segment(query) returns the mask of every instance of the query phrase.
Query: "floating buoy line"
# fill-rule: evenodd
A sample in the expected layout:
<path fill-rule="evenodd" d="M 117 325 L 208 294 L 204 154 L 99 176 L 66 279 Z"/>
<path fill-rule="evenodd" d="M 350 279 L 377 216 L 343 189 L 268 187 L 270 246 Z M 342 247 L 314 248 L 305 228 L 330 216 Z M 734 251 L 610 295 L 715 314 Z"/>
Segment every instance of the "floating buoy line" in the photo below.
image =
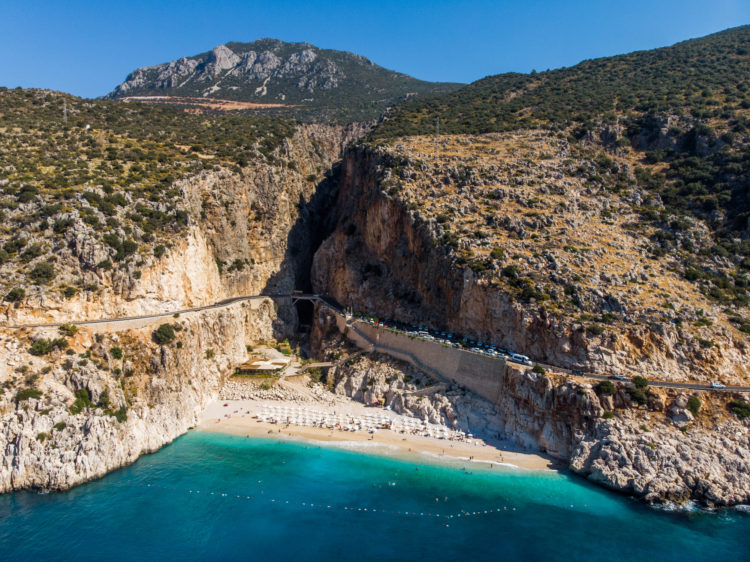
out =
<path fill-rule="evenodd" d="M 292 505 L 322 511 L 336 511 L 352 513 L 364 513 L 385 514 L 410 518 L 420 517 L 438 519 L 461 519 L 517 511 L 515 506 L 501 506 L 478 510 L 461 510 L 450 513 L 441 513 L 420 511 L 398 510 L 390 510 L 368 506 L 338 506 L 326 503 L 288 500 L 267 497 L 262 493 L 254 495 L 248 495 L 222 491 L 201 490 L 189 488 L 180 488 L 148 483 L 140 483 L 128 481 L 118 481 L 116 485 L 143 488 L 148 488 L 185 493 L 190 495 L 215 497 L 246 501 L 254 501 L 258 503 L 277 505 Z"/>

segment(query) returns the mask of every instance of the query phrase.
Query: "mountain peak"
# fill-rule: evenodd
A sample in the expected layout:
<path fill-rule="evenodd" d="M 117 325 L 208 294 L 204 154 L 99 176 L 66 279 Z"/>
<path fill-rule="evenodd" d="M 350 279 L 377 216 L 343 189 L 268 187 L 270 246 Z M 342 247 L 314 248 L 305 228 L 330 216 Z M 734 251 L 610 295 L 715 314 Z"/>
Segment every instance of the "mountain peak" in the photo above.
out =
<path fill-rule="evenodd" d="M 294 108 L 297 113 L 324 113 L 329 119 L 333 115 L 347 115 L 347 119 L 374 119 L 388 106 L 409 95 L 422 95 L 452 91 L 459 85 L 425 82 L 378 66 L 365 57 L 348 52 L 322 49 L 305 42 L 289 43 L 271 38 L 263 38 L 250 43 L 230 42 L 215 47 L 209 51 L 158 65 L 142 67 L 130 73 L 126 80 L 105 97 L 109 99 L 128 98 L 143 98 L 178 101 L 188 98 L 220 99 Z"/>

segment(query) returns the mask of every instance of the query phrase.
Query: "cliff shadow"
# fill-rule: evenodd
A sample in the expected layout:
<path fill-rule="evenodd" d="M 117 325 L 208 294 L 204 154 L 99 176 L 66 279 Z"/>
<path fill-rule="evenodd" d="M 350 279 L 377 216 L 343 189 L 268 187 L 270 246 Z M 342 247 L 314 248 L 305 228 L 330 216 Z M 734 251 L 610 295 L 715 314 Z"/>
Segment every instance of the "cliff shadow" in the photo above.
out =
<path fill-rule="evenodd" d="M 263 294 L 291 294 L 295 291 L 308 292 L 312 291 L 311 271 L 314 254 L 323 242 L 332 232 L 337 220 L 336 211 L 336 204 L 343 161 L 337 161 L 326 173 L 324 178 L 316 186 L 315 190 L 307 201 L 301 194 L 297 204 L 299 215 L 287 236 L 286 251 L 279 270 L 269 278 L 263 289 Z M 290 336 L 300 329 L 309 328 L 313 321 L 314 306 L 312 302 L 301 301 L 294 305 L 290 301 L 277 301 L 278 318 L 273 327 L 274 338 L 281 339 Z"/>

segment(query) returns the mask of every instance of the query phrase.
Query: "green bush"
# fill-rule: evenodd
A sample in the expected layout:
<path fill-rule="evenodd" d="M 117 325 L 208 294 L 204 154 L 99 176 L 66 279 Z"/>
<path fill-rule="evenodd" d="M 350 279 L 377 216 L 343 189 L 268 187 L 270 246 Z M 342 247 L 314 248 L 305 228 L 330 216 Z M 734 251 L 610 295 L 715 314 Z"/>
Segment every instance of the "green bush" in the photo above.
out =
<path fill-rule="evenodd" d="M 636 388 L 640 389 L 644 389 L 649 386 L 648 385 L 648 381 L 647 379 L 643 377 L 638 375 L 638 376 L 633 377 L 631 381 Z"/>
<path fill-rule="evenodd" d="M 33 343 L 29 351 L 32 355 L 39 356 L 45 355 L 51 352 L 55 349 L 66 349 L 69 345 L 66 339 L 62 338 L 57 338 L 53 340 L 50 340 L 42 338 L 34 342 Z"/>
<path fill-rule="evenodd" d="M 22 262 L 27 263 L 38 257 L 39 257 L 43 254 L 43 250 L 41 244 L 35 243 L 30 246 L 22 253 L 20 257 Z"/>
<path fill-rule="evenodd" d="M 29 351 L 32 355 L 39 356 L 45 355 L 49 353 L 53 350 L 53 346 L 51 341 L 47 339 L 39 339 L 33 343 Z"/>
<path fill-rule="evenodd" d="M 616 386 L 610 381 L 606 380 L 604 381 L 600 381 L 597 386 L 597 393 L 601 395 L 609 396 L 614 395 L 616 391 Z"/>
<path fill-rule="evenodd" d="M 114 359 L 118 360 L 122 359 L 123 355 L 123 352 L 121 348 L 117 347 L 112 347 L 110 350 L 110 354 Z"/>
<path fill-rule="evenodd" d="M 729 408 L 741 421 L 749 417 L 750 417 L 750 402 L 743 400 L 739 399 L 737 400 L 733 400 L 727 404 Z"/>
<path fill-rule="evenodd" d="M 701 406 L 701 402 L 697 396 L 691 395 L 688 399 L 687 406 L 688 410 L 692 413 L 693 416 L 697 416 Z"/>
<path fill-rule="evenodd" d="M 29 272 L 28 277 L 36 284 L 42 285 L 50 283 L 56 276 L 56 272 L 53 266 L 49 262 L 37 263 L 34 268 Z"/>
<path fill-rule="evenodd" d="M 496 247 L 491 251 L 490 255 L 493 259 L 497 259 L 502 260 L 505 256 L 505 252 L 504 248 Z"/>
<path fill-rule="evenodd" d="M 42 397 L 42 392 L 36 389 L 32 388 L 23 388 L 25 389 L 18 390 L 13 400 L 17 403 L 30 399 L 38 399 Z"/>
<path fill-rule="evenodd" d="M 54 425 L 54 429 L 57 431 L 61 431 L 65 429 L 67 426 L 68 425 L 64 422 L 59 422 Z"/>
<path fill-rule="evenodd" d="M 74 336 L 78 331 L 77 326 L 67 323 L 62 325 L 58 329 L 61 333 L 68 337 Z"/>
<path fill-rule="evenodd" d="M 308 373 L 312 382 L 316 383 L 320 383 L 323 377 L 323 373 L 321 369 L 316 367 L 309 370 Z"/>
<path fill-rule="evenodd" d="M 632 387 L 627 389 L 627 391 L 632 401 L 633 401 L 640 405 L 645 405 L 648 401 L 648 399 L 644 389 L 636 387 Z"/>
<path fill-rule="evenodd" d="M 44 432 L 40 432 L 39 434 L 38 432 L 36 439 L 40 442 L 42 443 L 47 439 L 48 435 L 48 434 Z"/>
<path fill-rule="evenodd" d="M 127 420 L 127 413 L 128 409 L 127 406 L 121 406 L 118 410 L 114 411 L 108 411 L 109 415 L 115 417 L 117 421 L 121 423 Z"/>
<path fill-rule="evenodd" d="M 538 364 L 535 364 L 533 368 L 532 367 L 532 372 L 539 374 L 545 374 L 546 372 L 545 368 Z"/>
<path fill-rule="evenodd" d="M 91 401 L 90 396 L 87 389 L 83 388 L 75 393 L 75 400 L 73 405 L 69 409 L 71 414 L 75 415 L 81 412 L 85 409 L 90 408 L 94 406 Z"/>
<path fill-rule="evenodd" d="M 610 411 L 605 411 L 602 417 L 605 419 L 613 419 L 615 416 L 614 412 Z"/>
<path fill-rule="evenodd" d="M 174 341 L 176 336 L 175 331 L 173 326 L 169 324 L 161 324 L 158 328 L 153 335 L 155 342 L 161 345 L 166 345 Z"/>
<path fill-rule="evenodd" d="M 4 300 L 10 302 L 18 302 L 25 298 L 25 289 L 18 287 L 12 289 L 5 295 Z"/>

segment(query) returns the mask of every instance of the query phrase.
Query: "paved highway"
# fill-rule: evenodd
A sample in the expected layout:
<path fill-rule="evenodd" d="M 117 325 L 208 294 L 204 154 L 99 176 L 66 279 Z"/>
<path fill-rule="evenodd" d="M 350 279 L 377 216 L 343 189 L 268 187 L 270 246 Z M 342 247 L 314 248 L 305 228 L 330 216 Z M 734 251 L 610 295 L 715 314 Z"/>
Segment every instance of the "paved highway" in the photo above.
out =
<path fill-rule="evenodd" d="M 87 320 L 75 320 L 63 322 L 56 322 L 46 323 L 4 326 L 0 325 L 0 329 L 10 329 L 15 330 L 39 328 L 48 328 L 57 327 L 67 324 L 79 326 L 102 324 L 106 323 L 110 324 L 123 323 L 131 321 L 153 319 L 167 317 L 172 317 L 176 314 L 181 314 L 204 311 L 226 307 L 237 302 L 269 298 L 276 299 L 283 299 L 316 300 L 321 301 L 330 306 L 338 311 L 338 308 L 317 295 L 309 294 L 269 294 L 265 295 L 242 296 L 226 299 L 213 304 L 199 307 L 189 308 L 145 315 Z"/>
<path fill-rule="evenodd" d="M 649 380 L 649 386 L 690 390 L 712 391 L 721 392 L 750 392 L 750 387 L 742 386 L 727 386 L 723 389 L 713 388 L 709 385 L 704 384 L 687 382 L 683 383 Z M 574 376 L 601 381 L 604 380 L 613 380 L 611 376 L 588 373 L 577 374 L 568 369 L 546 364 L 539 363 L 542 367 L 557 372 L 562 372 Z"/>
<path fill-rule="evenodd" d="M 320 302 L 331 308 L 339 314 L 343 314 L 341 307 L 329 297 L 323 295 L 300 293 L 275 294 L 244 296 L 229 298 L 210 305 L 152 314 L 136 316 L 87 320 L 20 325 L 6 326 L 0 326 L 0 328 L 18 330 L 23 329 L 46 328 L 58 327 L 64 324 L 70 324 L 79 326 L 122 323 L 133 321 L 172 317 L 176 314 L 181 314 L 211 310 L 226 307 L 237 302 L 269 298 L 278 299 L 306 300 Z M 708 385 L 688 382 L 683 383 L 649 380 L 649 385 L 659 387 L 692 390 L 722 392 L 750 392 L 750 387 L 744 386 L 727 386 L 722 389 L 713 388 Z M 611 380 L 610 376 L 591 373 L 575 373 L 569 369 L 542 363 L 538 364 L 554 372 L 561 372 L 578 377 L 595 380 Z M 469 350 L 462 350 L 469 353 L 476 353 Z M 437 342 L 429 342 L 438 345 L 442 345 Z"/>

